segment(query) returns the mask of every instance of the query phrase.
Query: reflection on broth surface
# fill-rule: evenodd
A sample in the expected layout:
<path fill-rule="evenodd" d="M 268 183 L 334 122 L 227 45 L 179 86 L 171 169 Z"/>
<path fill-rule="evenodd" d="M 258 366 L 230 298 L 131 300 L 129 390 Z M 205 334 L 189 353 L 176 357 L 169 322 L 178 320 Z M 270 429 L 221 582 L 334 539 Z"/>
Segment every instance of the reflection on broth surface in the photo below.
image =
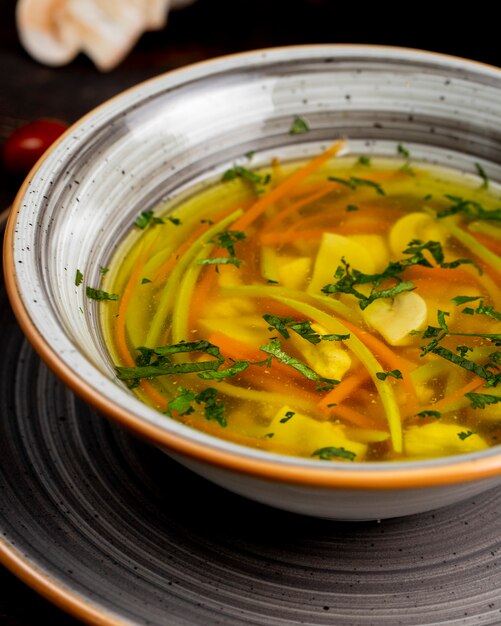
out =
<path fill-rule="evenodd" d="M 142 213 L 103 280 L 103 290 L 89 295 L 100 299 L 119 298 L 101 305 L 105 334 L 118 374 L 144 401 L 182 423 L 238 443 L 278 453 L 345 462 L 411 460 L 477 451 L 497 444 L 501 435 L 499 378 L 500 349 L 499 277 L 501 262 L 499 191 L 478 166 L 478 178 L 415 162 L 402 145 L 395 158 L 335 157 L 340 143 L 306 163 L 285 164 L 275 161 L 267 168 L 252 170 L 252 154 L 224 173 L 222 180 L 181 202 Z"/>

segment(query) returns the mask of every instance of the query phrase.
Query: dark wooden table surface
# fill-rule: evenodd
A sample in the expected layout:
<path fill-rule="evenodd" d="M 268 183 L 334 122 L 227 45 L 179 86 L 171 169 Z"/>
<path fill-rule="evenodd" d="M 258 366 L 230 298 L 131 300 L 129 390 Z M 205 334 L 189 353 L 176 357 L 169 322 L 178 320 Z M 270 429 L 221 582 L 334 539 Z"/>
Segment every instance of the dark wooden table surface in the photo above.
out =
<path fill-rule="evenodd" d="M 70 65 L 60 68 L 49 68 L 38 64 L 27 55 L 19 43 L 14 20 L 15 0 L 0 0 L 0 145 L 16 127 L 29 120 L 40 117 L 57 117 L 72 122 L 97 105 L 128 87 L 150 77 L 193 62 L 225 54 L 258 48 L 301 43 L 370 43 L 414 47 L 457 55 L 501 66 L 501 48 L 498 43 L 495 20 L 471 5 L 463 14 L 459 8 L 442 19 L 434 9 L 422 4 L 402 3 L 391 11 L 379 2 L 366 8 L 355 3 L 340 3 L 328 0 L 198 0 L 187 8 L 170 14 L 167 27 L 159 32 L 147 33 L 128 57 L 119 67 L 106 74 L 99 73 L 85 56 L 80 56 Z M 78 623 L 48 603 L 0 566 L 0 625 L 31 626 L 37 625 L 69 626 Z M 7 175 L 0 165 L 0 211 L 9 205 L 21 181 Z"/>

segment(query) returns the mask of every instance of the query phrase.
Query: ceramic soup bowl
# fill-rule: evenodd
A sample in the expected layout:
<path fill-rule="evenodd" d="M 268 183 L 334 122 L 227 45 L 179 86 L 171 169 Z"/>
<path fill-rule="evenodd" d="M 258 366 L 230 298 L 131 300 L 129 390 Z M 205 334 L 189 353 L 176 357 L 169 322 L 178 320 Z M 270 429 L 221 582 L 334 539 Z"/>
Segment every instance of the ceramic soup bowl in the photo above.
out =
<path fill-rule="evenodd" d="M 394 517 L 417 513 L 460 501 L 501 483 L 501 450 L 499 446 L 475 453 L 429 460 L 387 463 L 349 463 L 280 455 L 246 447 L 200 432 L 169 418 L 139 401 L 118 378 L 105 344 L 95 301 L 87 300 L 84 290 L 75 285 L 75 269 L 81 270 L 89 284 L 99 284 L 100 268 L 107 265 L 139 213 L 204 181 L 215 179 L 245 153 L 255 151 L 255 164 L 266 163 L 275 155 L 284 160 L 311 156 L 340 137 L 348 137 L 351 151 L 385 155 L 394 154 L 396 142 L 403 142 L 417 159 L 471 171 L 476 161 L 493 180 L 501 180 L 501 115 L 501 70 L 469 61 L 415 50 L 368 46 L 323 45 L 271 49 L 221 58 L 174 71 L 133 88 L 97 108 L 72 127 L 38 163 L 18 194 L 8 223 L 5 240 L 5 271 L 10 298 L 23 331 L 50 368 L 74 391 L 103 414 L 157 446 L 195 472 L 235 492 L 282 509 L 325 518 L 355 520 Z M 288 131 L 293 116 L 308 118 L 310 132 L 291 136 Z"/>

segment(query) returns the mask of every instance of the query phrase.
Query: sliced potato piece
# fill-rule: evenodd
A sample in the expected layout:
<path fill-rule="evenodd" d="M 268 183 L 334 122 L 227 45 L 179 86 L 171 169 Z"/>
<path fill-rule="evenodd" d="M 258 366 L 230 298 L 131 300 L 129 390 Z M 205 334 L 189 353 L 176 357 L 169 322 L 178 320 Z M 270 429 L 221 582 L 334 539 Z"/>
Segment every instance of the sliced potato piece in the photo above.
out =
<path fill-rule="evenodd" d="M 311 270 L 311 259 L 308 257 L 300 257 L 288 260 L 284 259 L 283 262 L 279 263 L 278 269 L 279 283 L 287 288 L 296 289 L 300 289 L 304 288 L 309 274 Z"/>
<path fill-rule="evenodd" d="M 341 447 L 356 454 L 356 460 L 362 460 L 367 450 L 367 445 L 348 438 L 342 425 L 332 423 L 328 421 L 318 421 L 304 414 L 295 411 L 290 406 L 284 406 L 275 414 L 268 427 L 268 432 L 273 434 L 273 442 L 285 446 L 289 446 L 301 454 L 310 456 L 313 452 L 324 447 Z M 286 418 L 293 412 L 292 418 Z"/>
<path fill-rule="evenodd" d="M 333 281 L 333 276 L 337 268 L 341 263 L 342 257 L 354 268 L 364 273 L 371 274 L 375 272 L 375 265 L 370 253 L 363 245 L 347 237 L 334 233 L 323 233 L 322 240 L 315 261 L 312 278 L 307 290 L 310 293 L 317 295 L 321 292 L 322 287 Z"/>
<path fill-rule="evenodd" d="M 416 212 L 412 212 L 399 219 L 392 228 L 389 235 L 389 242 L 392 254 L 398 258 L 402 258 L 402 251 L 406 249 L 410 241 L 417 239 L 424 241 L 437 241 L 443 244 L 447 237 L 447 232 L 435 219 L 426 213 Z"/>
<path fill-rule="evenodd" d="M 389 250 L 385 240 L 382 236 L 374 234 L 356 234 L 349 237 L 351 240 L 361 245 L 369 252 L 374 263 L 375 271 L 380 272 L 384 271 L 388 265 L 390 258 Z"/>
<path fill-rule="evenodd" d="M 339 341 L 322 341 L 316 344 L 312 344 L 292 331 L 290 339 L 296 348 L 302 355 L 310 367 L 322 377 L 341 380 L 351 366 L 352 360 L 347 350 L 343 348 Z M 314 323 L 310 326 L 320 335 L 328 334 L 328 331 L 320 325 Z"/>
<path fill-rule="evenodd" d="M 488 448 L 488 445 L 482 437 L 474 433 L 467 435 L 471 430 L 460 424 L 443 424 L 438 421 L 420 426 L 411 426 L 404 431 L 404 450 L 409 457 L 418 458 L 431 458 L 478 451 Z M 464 438 L 459 437 L 462 433 Z"/>
<path fill-rule="evenodd" d="M 427 322 L 427 306 L 425 300 L 413 291 L 399 294 L 393 298 L 383 298 L 373 301 L 362 313 L 367 323 L 381 334 L 390 345 L 398 346 L 411 344 L 415 339 L 410 331 L 422 330 Z"/>

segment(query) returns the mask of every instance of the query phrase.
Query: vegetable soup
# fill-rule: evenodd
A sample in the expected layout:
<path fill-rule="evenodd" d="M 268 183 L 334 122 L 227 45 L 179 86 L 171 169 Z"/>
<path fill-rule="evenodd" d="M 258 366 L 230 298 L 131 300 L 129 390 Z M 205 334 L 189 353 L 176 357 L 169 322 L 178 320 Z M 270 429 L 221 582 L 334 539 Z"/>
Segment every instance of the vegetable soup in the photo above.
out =
<path fill-rule="evenodd" d="M 251 153 L 242 159 L 213 184 L 183 200 L 141 213 L 99 285 L 87 288 L 87 296 L 99 300 L 106 340 L 120 378 L 144 401 L 170 418 L 227 440 L 276 453 L 347 462 L 413 460 L 479 451 L 499 443 L 501 432 L 499 275 L 501 268 L 500 192 L 477 163 L 478 177 L 414 162 L 405 146 L 396 146 L 395 157 L 336 156 L 344 145 L 340 141 L 308 162 L 289 164 L 273 161 L 268 168 L 253 169 Z M 84 277 L 77 271 L 76 283 L 84 283 Z"/>

